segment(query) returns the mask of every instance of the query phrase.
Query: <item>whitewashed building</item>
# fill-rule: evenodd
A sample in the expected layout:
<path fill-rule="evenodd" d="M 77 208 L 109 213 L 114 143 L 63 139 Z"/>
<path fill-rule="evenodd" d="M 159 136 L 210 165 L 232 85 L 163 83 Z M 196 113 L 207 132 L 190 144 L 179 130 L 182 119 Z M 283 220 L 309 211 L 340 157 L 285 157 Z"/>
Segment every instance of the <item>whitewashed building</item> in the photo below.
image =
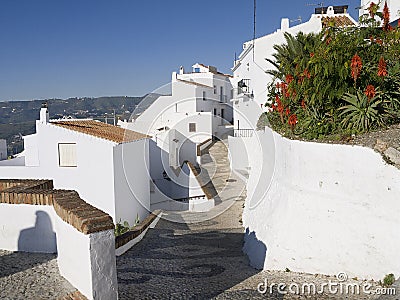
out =
<path fill-rule="evenodd" d="M 8 156 L 7 155 L 7 145 L 6 140 L 2 139 L 0 139 L 0 161 L 5 160 L 6 160 Z"/>
<path fill-rule="evenodd" d="M 126 221 L 133 225 L 137 218 L 143 220 L 148 214 L 150 207 L 150 178 L 148 170 L 149 158 L 149 137 L 143 134 L 124 129 L 93 120 L 49 120 L 49 114 L 46 107 L 41 107 L 40 118 L 36 123 L 36 133 L 24 137 L 25 150 L 15 161 L 15 165 L 10 165 L 15 160 L 8 160 L 8 165 L 4 166 L 0 165 L 0 178 L 9 179 L 53 179 L 55 189 L 75 189 L 85 201 L 109 214 L 115 222 Z"/>
<path fill-rule="evenodd" d="M 324 20 L 333 18 L 335 22 L 338 26 L 350 26 L 358 24 L 347 12 L 347 6 L 329 6 L 315 9 L 315 12 L 307 22 L 291 27 L 289 19 L 283 18 L 281 22 L 281 28 L 272 33 L 244 43 L 242 52 L 234 63 L 234 67 L 232 69 L 234 77 L 232 81 L 234 86 L 233 104 L 234 110 L 234 129 L 251 129 L 255 128 L 260 115 L 264 109 L 263 106 L 267 100 L 268 84 L 272 81 L 273 77 L 265 72 L 275 67 L 265 59 L 267 58 L 272 59 L 275 52 L 273 46 L 277 44 L 281 44 L 285 43 L 284 35 L 286 32 L 296 36 L 300 31 L 306 34 L 311 33 L 316 33 L 322 30 L 323 26 Z"/>
<path fill-rule="evenodd" d="M 140 104 L 146 108 L 137 110 L 129 122 L 118 122 L 121 127 L 153 136 L 150 146 L 150 172 L 153 184 L 151 188 L 151 207 L 176 210 L 206 211 L 214 206 L 214 200 L 204 188 L 204 184 L 200 183 L 195 167 L 200 161 L 200 149 L 208 145 L 214 137 L 220 138 L 232 131 L 233 113 L 231 103 L 232 93 L 231 76 L 220 72 L 214 67 L 197 63 L 192 66 L 192 72 L 186 72 L 182 66 L 178 72 L 172 72 L 171 89 L 171 94 L 160 96 L 151 95 Z"/>
<path fill-rule="evenodd" d="M 184 135 L 194 143 L 199 143 L 209 138 L 223 134 L 226 130 L 226 126 L 232 122 L 233 114 L 230 101 L 232 88 L 231 81 L 231 76 L 220 72 L 214 67 L 197 63 L 192 66 L 192 72 L 185 72 L 182 66 L 179 72 L 172 72 L 171 90 L 171 94 L 159 97 L 145 110 L 139 116 L 135 116 L 128 122 L 120 122 L 119 124 L 123 127 L 156 137 L 162 138 L 165 132 L 171 129 L 175 129 Z"/>

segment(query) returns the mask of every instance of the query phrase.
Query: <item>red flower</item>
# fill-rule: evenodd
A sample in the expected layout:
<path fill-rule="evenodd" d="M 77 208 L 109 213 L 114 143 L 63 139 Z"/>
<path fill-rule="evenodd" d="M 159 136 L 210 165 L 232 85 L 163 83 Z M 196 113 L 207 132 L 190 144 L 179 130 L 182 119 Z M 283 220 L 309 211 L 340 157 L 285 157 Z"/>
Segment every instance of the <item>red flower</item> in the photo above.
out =
<path fill-rule="evenodd" d="M 306 108 L 306 104 L 304 98 L 301 102 L 301 106 L 304 110 Z"/>
<path fill-rule="evenodd" d="M 377 5 L 373 2 L 372 1 L 368 9 L 369 13 L 371 18 L 374 18 L 375 14 L 377 11 Z"/>
<path fill-rule="evenodd" d="M 309 71 L 307 70 L 309 69 L 305 69 L 303 73 L 305 77 L 308 77 L 306 78 L 310 79 L 311 75 Z"/>
<path fill-rule="evenodd" d="M 285 76 L 286 82 L 288 85 L 294 80 L 294 77 L 290 74 L 289 74 Z"/>
<path fill-rule="evenodd" d="M 331 43 L 332 39 L 330 36 L 326 41 L 326 45 L 329 45 Z"/>
<path fill-rule="evenodd" d="M 388 75 L 386 62 L 385 61 L 383 57 L 381 57 L 379 61 L 378 67 L 378 71 L 377 75 L 380 77 L 384 77 Z"/>
<path fill-rule="evenodd" d="M 366 88 L 366 90 L 364 92 L 368 99 L 370 100 L 374 97 L 376 93 L 375 89 L 373 85 L 368 85 Z"/>
<path fill-rule="evenodd" d="M 383 30 L 388 31 L 391 29 L 390 24 L 389 26 L 390 16 L 390 12 L 387 3 L 387 1 L 385 1 L 385 4 L 383 10 Z"/>
<path fill-rule="evenodd" d="M 314 53 L 310 53 L 310 56 L 311 58 L 314 57 L 315 54 Z"/>
<path fill-rule="evenodd" d="M 277 104 L 276 109 L 280 114 L 282 114 L 284 110 L 284 108 L 282 104 L 278 95 L 276 95 L 276 99 L 275 99 Z"/>
<path fill-rule="evenodd" d="M 291 109 L 287 108 L 285 113 L 287 117 L 288 115 L 289 117 L 290 111 L 290 110 Z"/>
<path fill-rule="evenodd" d="M 378 38 L 377 40 L 376 38 L 376 43 L 378 43 L 380 45 L 384 44 L 383 43 L 383 41 L 382 40 Z"/>
<path fill-rule="evenodd" d="M 288 123 L 292 129 L 294 128 L 298 121 L 296 114 L 292 114 L 288 119 Z"/>
<path fill-rule="evenodd" d="M 359 57 L 357 53 L 353 56 L 351 63 L 351 75 L 355 82 L 356 82 L 357 78 L 359 78 L 361 72 L 362 66 L 362 61 L 360 57 Z"/>

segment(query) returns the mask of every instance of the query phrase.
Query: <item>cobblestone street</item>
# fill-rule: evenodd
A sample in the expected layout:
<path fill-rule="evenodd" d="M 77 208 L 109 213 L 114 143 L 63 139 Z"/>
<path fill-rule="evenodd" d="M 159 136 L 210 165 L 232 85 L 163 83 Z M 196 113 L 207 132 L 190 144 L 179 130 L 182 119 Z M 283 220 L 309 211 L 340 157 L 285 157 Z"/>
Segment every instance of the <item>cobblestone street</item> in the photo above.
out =
<path fill-rule="evenodd" d="M 41 254 L 17 252 L 12 252 L 0 250 L 0 299 L 14 300 L 19 299 L 57 299 L 77 290 L 72 285 L 59 274 L 56 257 L 54 254 Z"/>

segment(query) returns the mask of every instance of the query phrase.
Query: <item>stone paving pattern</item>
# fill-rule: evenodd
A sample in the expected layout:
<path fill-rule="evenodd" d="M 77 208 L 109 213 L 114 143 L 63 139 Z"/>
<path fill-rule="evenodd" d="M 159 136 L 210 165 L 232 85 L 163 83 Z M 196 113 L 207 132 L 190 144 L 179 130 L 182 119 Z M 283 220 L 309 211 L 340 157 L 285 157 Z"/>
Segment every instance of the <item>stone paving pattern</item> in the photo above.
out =
<path fill-rule="evenodd" d="M 29 299 L 57 299 L 63 297 L 68 294 L 77 290 L 65 279 L 60 275 L 55 254 L 41 254 L 17 252 L 12 252 L 0 250 L 0 299 L 6 300 Z"/>

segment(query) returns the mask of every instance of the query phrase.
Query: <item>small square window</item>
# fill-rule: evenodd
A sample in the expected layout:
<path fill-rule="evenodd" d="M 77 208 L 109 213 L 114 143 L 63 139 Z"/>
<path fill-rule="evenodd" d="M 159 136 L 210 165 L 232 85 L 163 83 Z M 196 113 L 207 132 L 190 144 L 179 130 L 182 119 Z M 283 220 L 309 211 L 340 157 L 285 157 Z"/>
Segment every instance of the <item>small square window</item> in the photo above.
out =
<path fill-rule="evenodd" d="M 62 167 L 77 167 L 76 147 L 76 143 L 59 143 L 58 146 L 59 166 Z"/>
<path fill-rule="evenodd" d="M 189 123 L 189 132 L 196 132 L 196 123 Z"/>
<path fill-rule="evenodd" d="M 194 72 L 196 73 L 200 73 L 200 68 L 194 68 Z"/>

